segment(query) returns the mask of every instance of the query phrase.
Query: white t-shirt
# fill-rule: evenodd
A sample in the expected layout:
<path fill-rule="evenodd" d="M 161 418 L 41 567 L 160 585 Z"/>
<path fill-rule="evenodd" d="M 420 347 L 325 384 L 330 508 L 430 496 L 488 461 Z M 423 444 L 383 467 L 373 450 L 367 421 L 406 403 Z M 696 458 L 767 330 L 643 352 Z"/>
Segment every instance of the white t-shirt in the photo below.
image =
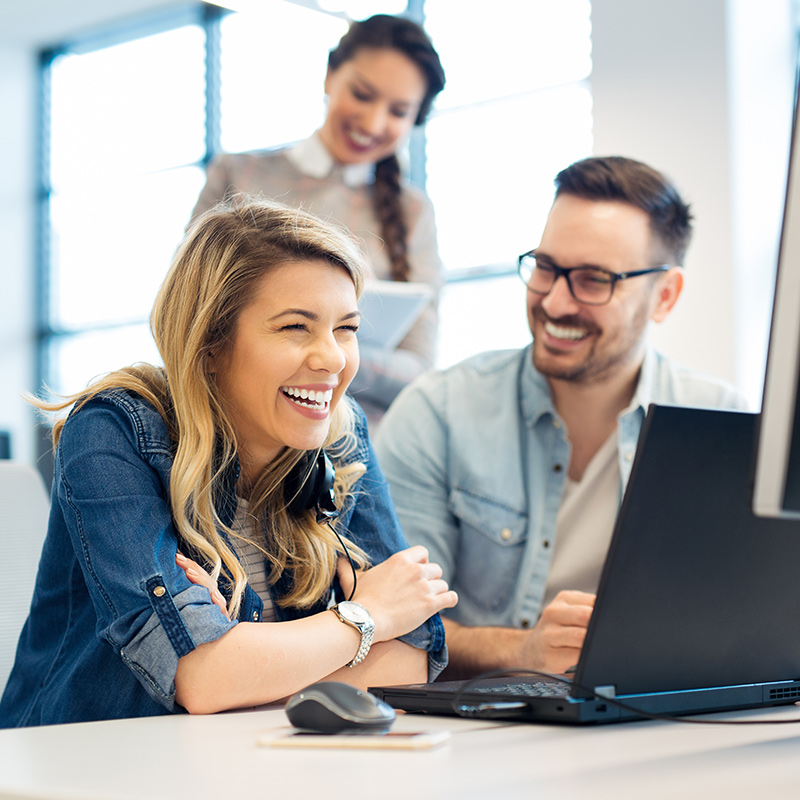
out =
<path fill-rule="evenodd" d="M 618 452 L 617 434 L 616 429 L 592 458 L 579 482 L 566 478 L 560 508 L 557 516 L 556 539 L 542 608 L 546 607 L 560 590 L 578 590 L 596 594 L 602 569 L 609 546 L 619 503 L 621 479 L 617 458 Z"/>

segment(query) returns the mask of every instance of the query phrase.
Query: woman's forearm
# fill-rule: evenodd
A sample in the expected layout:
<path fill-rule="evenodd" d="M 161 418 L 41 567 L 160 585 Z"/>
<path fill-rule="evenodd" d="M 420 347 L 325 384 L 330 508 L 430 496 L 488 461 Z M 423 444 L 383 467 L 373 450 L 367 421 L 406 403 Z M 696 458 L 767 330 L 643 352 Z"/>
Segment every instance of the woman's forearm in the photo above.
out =
<path fill-rule="evenodd" d="M 201 645 L 179 660 L 175 678 L 177 702 L 191 713 L 209 713 L 264 704 L 280 700 L 310 684 L 327 678 L 344 681 L 365 689 L 368 685 L 421 682 L 427 679 L 427 653 L 395 640 L 374 644 L 364 662 L 353 668 L 345 666 L 355 655 L 360 643 L 359 633 L 328 611 L 298 620 L 276 623 L 240 623 L 218 640 Z"/>

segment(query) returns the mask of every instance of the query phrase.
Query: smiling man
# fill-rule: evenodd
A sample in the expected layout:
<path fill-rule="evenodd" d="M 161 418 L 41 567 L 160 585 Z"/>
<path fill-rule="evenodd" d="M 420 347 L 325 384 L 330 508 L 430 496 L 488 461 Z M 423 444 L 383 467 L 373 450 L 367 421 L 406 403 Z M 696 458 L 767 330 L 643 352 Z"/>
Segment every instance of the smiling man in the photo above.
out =
<path fill-rule="evenodd" d="M 691 235 L 691 213 L 675 189 L 659 172 L 640 162 L 619 156 L 578 161 L 556 176 L 556 194 L 539 246 L 519 258 L 519 272 L 527 287 L 527 315 L 534 342 L 522 350 L 483 353 L 449 369 L 423 376 L 399 396 L 382 422 L 375 444 L 408 541 L 426 546 L 461 600 L 445 619 L 451 666 L 447 677 L 469 676 L 488 669 L 519 666 L 561 673 L 577 662 L 593 607 L 596 589 L 647 406 L 651 403 L 742 409 L 745 402 L 729 385 L 671 362 L 646 344 L 649 323 L 665 320 L 683 290 L 683 260 Z"/>

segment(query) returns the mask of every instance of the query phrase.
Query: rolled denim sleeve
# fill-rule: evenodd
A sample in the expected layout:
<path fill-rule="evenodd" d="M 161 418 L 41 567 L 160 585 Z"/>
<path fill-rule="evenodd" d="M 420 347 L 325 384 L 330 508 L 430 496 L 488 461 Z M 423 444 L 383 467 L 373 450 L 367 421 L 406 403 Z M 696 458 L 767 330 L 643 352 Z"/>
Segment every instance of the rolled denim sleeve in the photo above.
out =
<path fill-rule="evenodd" d="M 237 623 L 227 621 L 219 609 L 215 605 L 216 613 L 209 614 L 208 592 L 205 588 L 194 585 L 173 597 L 169 595 L 160 576 L 153 576 L 144 587 L 150 596 L 156 609 L 136 635 L 120 652 L 122 659 L 133 672 L 151 696 L 170 710 L 174 709 L 175 686 L 174 681 L 179 658 L 190 652 L 198 645 L 217 639 Z"/>
<path fill-rule="evenodd" d="M 355 501 L 350 508 L 345 510 L 342 521 L 349 536 L 367 552 L 373 564 L 380 563 L 394 553 L 407 548 L 408 544 L 403 535 L 386 481 L 366 431 L 366 420 L 359 408 L 359 421 L 356 428 L 359 446 L 356 458 L 366 465 L 366 472 L 354 487 Z M 434 680 L 446 666 L 448 658 L 443 624 L 439 615 L 435 614 L 421 626 L 399 638 L 403 642 L 428 652 L 429 680 Z"/>
<path fill-rule="evenodd" d="M 91 401 L 67 420 L 57 449 L 56 497 L 97 618 L 96 636 L 106 641 L 130 668 L 149 694 L 172 711 L 175 691 L 174 678 L 179 658 L 206 642 L 220 638 L 237 623 L 228 621 L 203 588 L 192 584 L 174 561 L 179 545 L 170 510 L 168 480 L 172 457 L 166 435 L 148 435 L 152 427 L 126 412 L 124 406 L 100 398 Z"/>

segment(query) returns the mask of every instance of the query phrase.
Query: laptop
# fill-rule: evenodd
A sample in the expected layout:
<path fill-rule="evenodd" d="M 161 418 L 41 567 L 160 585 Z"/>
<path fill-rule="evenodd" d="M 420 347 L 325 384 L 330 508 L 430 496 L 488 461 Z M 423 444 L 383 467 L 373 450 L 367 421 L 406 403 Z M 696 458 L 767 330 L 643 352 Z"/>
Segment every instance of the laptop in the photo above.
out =
<path fill-rule="evenodd" d="M 531 678 L 493 678 L 471 686 L 458 697 L 458 713 L 453 702 L 464 682 L 372 687 L 368 690 L 400 710 L 425 713 L 578 724 L 612 722 L 642 718 L 636 711 L 615 706 L 610 699 L 650 714 L 683 715 L 800 702 L 800 521 L 754 517 L 751 509 L 753 460 L 758 414 L 652 405 L 648 410 L 601 578 L 594 610 L 580 658 L 568 685 Z"/>

